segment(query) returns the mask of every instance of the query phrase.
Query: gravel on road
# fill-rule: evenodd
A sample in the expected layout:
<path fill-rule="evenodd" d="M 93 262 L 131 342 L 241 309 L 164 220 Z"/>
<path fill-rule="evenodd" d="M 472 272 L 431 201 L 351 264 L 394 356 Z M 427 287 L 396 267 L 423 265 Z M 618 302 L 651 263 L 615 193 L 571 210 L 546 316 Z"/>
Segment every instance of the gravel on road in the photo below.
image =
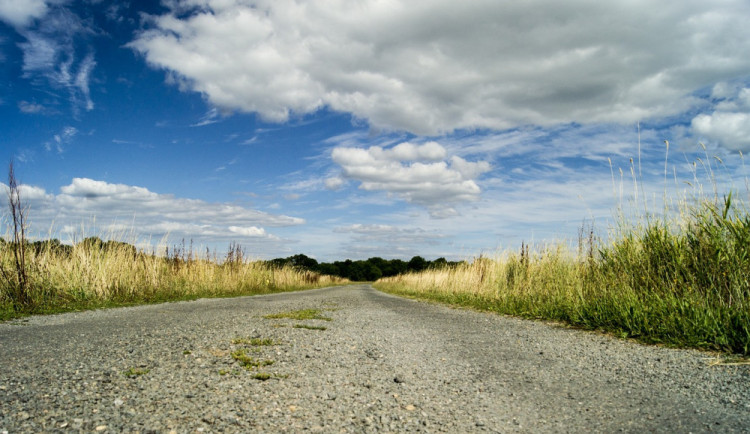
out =
<path fill-rule="evenodd" d="M 35 432 L 613 432 L 750 432 L 750 366 L 711 366 L 709 353 L 648 346 L 546 323 L 523 320 L 405 299 L 378 292 L 367 284 L 261 296 L 193 301 L 36 317 L 0 324 L 0 433 Z M 293 319 L 294 311 L 309 310 L 326 319 Z M 287 318 L 266 318 L 281 313 Z"/>

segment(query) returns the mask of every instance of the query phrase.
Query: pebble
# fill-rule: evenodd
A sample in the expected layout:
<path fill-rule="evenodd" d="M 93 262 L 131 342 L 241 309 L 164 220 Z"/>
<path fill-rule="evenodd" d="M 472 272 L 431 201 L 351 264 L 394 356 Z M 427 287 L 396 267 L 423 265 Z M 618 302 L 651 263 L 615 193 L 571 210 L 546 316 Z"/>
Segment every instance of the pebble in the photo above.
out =
<path fill-rule="evenodd" d="M 25 327 L 0 323 L 0 434 L 52 430 L 98 432 L 360 432 L 461 432 L 465 431 L 520 432 L 655 431 L 662 432 L 715 430 L 741 432 L 750 427 L 750 367 L 709 367 L 704 353 L 643 345 L 541 323 L 417 302 L 380 293 L 365 285 L 262 296 L 184 302 L 28 318 Z M 259 360 L 274 360 L 273 364 L 247 371 L 230 354 L 242 346 L 230 343 L 237 337 L 269 338 L 282 343 L 274 346 L 245 347 L 247 355 Z M 312 308 L 324 310 L 331 322 L 264 319 L 267 314 Z M 325 331 L 292 327 L 297 324 L 325 325 Z M 260 371 L 272 376 L 267 382 L 252 377 Z M 139 375 L 124 375 L 130 369 L 148 371 Z"/>

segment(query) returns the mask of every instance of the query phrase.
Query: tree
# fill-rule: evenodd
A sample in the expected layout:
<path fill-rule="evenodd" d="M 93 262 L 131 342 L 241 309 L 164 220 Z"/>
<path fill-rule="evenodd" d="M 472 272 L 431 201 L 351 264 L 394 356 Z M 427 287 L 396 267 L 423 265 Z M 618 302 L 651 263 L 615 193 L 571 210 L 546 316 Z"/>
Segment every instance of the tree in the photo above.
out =
<path fill-rule="evenodd" d="M 418 272 L 422 271 L 428 267 L 428 263 L 423 257 L 419 256 L 414 256 L 408 263 L 408 271 Z"/>

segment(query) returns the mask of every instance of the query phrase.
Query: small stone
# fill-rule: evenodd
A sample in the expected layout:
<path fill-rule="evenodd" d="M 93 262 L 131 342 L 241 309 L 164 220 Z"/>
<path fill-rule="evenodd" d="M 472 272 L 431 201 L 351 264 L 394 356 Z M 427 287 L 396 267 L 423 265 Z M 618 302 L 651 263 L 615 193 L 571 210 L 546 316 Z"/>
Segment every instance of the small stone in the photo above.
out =
<path fill-rule="evenodd" d="M 406 405 L 405 408 L 408 411 L 413 411 L 417 408 L 413 405 L 409 404 L 410 405 Z"/>
<path fill-rule="evenodd" d="M 123 405 L 124 403 L 123 399 L 117 398 L 114 400 L 114 405 L 117 407 L 119 407 Z"/>
<path fill-rule="evenodd" d="M 95 430 L 99 432 L 103 431 L 107 429 L 107 425 L 100 425 L 96 427 Z"/>

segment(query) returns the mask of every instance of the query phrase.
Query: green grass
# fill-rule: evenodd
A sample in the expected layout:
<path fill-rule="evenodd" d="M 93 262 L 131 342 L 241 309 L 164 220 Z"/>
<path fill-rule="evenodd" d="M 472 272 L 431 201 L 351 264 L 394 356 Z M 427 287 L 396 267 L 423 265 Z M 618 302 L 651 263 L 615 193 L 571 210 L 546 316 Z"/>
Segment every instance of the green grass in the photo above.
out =
<path fill-rule="evenodd" d="M 281 342 L 268 338 L 236 338 L 231 341 L 231 343 L 237 345 L 242 344 L 249 345 L 254 347 L 263 346 L 272 346 L 279 345 Z"/>
<path fill-rule="evenodd" d="M 132 367 L 127 370 L 123 372 L 123 375 L 132 378 L 145 375 L 149 373 L 150 371 L 149 369 L 145 369 Z"/>
<path fill-rule="evenodd" d="M 641 342 L 702 349 L 750 357 L 750 207 L 734 192 L 723 195 L 707 154 L 693 165 L 692 180 L 678 185 L 675 170 L 675 194 L 669 198 L 665 184 L 663 207 L 658 213 L 649 211 L 635 166 L 631 167 L 634 187 L 633 201 L 628 208 L 620 205 L 607 237 L 598 238 L 592 228 L 581 228 L 577 248 L 571 249 L 568 242 L 531 248 L 522 243 L 520 251 L 507 251 L 493 258 L 479 257 L 471 263 L 382 279 L 374 284 L 378 289 L 397 294 L 528 318 L 558 321 L 585 329 L 605 331 L 619 337 L 637 339 Z M 697 173 L 697 167 L 703 167 L 712 189 L 704 189 Z M 745 198 L 750 196 L 750 181 L 745 179 L 746 190 Z M 668 179 L 667 160 L 663 179 Z M 640 194 L 643 203 L 635 203 Z"/>
<path fill-rule="evenodd" d="M 272 360 L 266 359 L 265 360 L 257 359 L 247 354 L 247 350 L 243 348 L 231 352 L 230 356 L 236 361 L 243 367 L 248 370 L 252 370 L 252 369 L 271 365 L 276 362 Z"/>
<path fill-rule="evenodd" d="M 321 311 L 317 309 L 303 309 L 305 310 L 300 310 L 284 312 L 277 313 L 264 316 L 264 318 L 269 319 L 282 319 L 305 320 L 317 320 L 332 321 L 332 318 L 323 316 L 321 315 Z"/>
<path fill-rule="evenodd" d="M 323 326 L 314 326 L 303 324 L 296 324 L 292 327 L 295 328 L 323 331 L 327 330 L 327 328 Z"/>
<path fill-rule="evenodd" d="M 265 381 L 271 378 L 272 377 L 271 374 L 264 372 L 259 372 L 257 373 L 252 375 L 252 378 L 261 381 Z"/>
<path fill-rule="evenodd" d="M 388 292 L 529 318 L 561 321 L 580 328 L 607 331 L 617 336 L 635 338 L 643 342 L 750 355 L 750 215 L 743 206 L 736 206 L 731 195 L 719 201 L 703 201 L 682 214 L 680 219 L 651 219 L 641 226 L 622 226 L 619 233 L 609 243 L 597 245 L 591 239 L 575 253 L 562 246 L 549 246 L 537 252 L 522 248 L 521 252 L 508 252 L 494 259 L 479 258 L 472 263 L 444 270 L 435 270 L 381 280 L 375 287 Z"/>

